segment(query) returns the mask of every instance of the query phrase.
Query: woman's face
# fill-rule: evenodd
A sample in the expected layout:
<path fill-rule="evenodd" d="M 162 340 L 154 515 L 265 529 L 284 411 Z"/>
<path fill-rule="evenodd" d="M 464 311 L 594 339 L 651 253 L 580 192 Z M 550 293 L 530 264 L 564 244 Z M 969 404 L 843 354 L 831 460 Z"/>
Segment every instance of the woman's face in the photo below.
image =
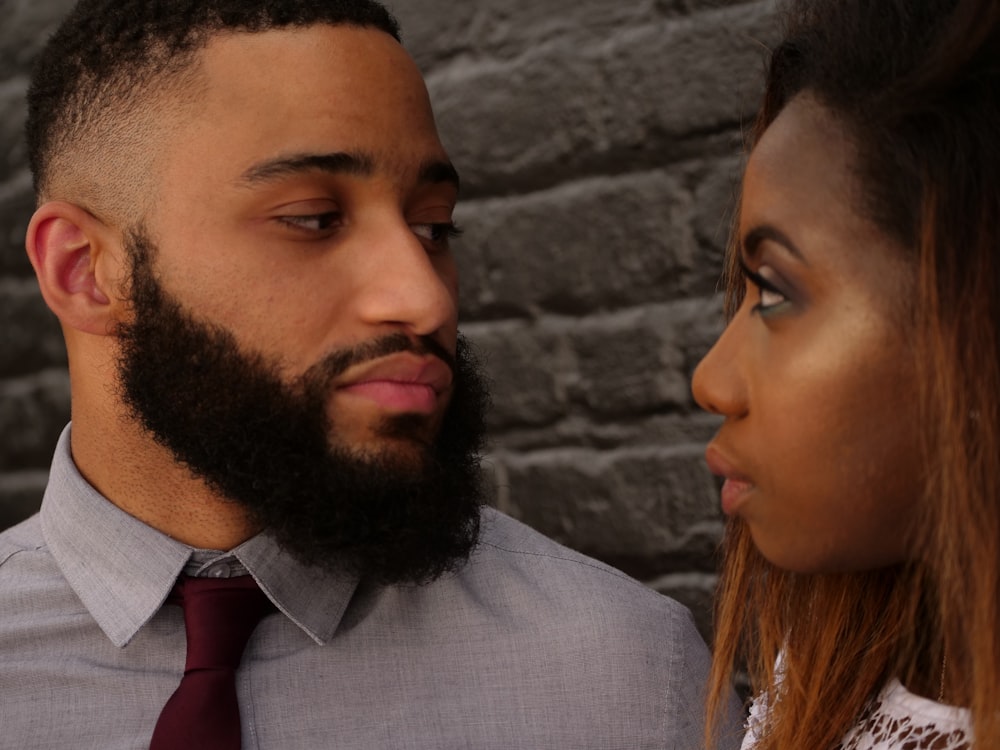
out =
<path fill-rule="evenodd" d="M 902 249 L 859 212 L 860 198 L 852 163 L 854 150 L 843 127 L 810 94 L 793 98 L 769 128 L 751 154 L 744 179 L 739 232 L 740 257 L 746 269 L 746 295 L 736 315 L 694 373 L 693 391 L 699 405 L 726 418 L 705 454 L 713 472 L 726 478 L 722 492 L 723 512 L 743 518 L 760 552 L 776 566 L 802 573 L 869 569 L 901 561 L 908 556 L 907 536 L 923 484 L 918 450 L 915 373 L 910 317 L 914 281 Z"/>

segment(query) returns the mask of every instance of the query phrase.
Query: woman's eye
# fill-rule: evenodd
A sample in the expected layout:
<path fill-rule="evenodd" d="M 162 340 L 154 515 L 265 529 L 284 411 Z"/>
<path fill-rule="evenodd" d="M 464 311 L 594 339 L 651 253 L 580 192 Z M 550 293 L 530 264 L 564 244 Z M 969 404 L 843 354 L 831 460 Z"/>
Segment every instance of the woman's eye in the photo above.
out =
<path fill-rule="evenodd" d="M 759 302 L 757 306 L 759 310 L 766 310 L 777 306 L 787 301 L 783 294 L 773 289 L 765 287 L 757 283 L 759 291 Z"/>
<path fill-rule="evenodd" d="M 743 273 L 747 279 L 758 291 L 758 303 L 753 307 L 753 311 L 765 315 L 779 310 L 789 301 L 787 296 L 771 281 L 767 278 L 768 272 L 767 266 L 763 266 L 755 271 L 751 270 L 741 258 L 740 265 Z"/>
<path fill-rule="evenodd" d="M 420 238 L 434 244 L 445 244 L 450 239 L 456 238 L 460 236 L 462 231 L 457 225 L 451 222 L 446 222 L 442 223 L 434 223 L 412 224 L 410 225 L 413 232 Z"/>
<path fill-rule="evenodd" d="M 324 212 L 316 214 L 290 215 L 279 217 L 279 220 L 283 223 L 294 228 L 312 232 L 321 232 L 326 231 L 336 226 L 340 220 L 340 214 L 337 212 Z"/>

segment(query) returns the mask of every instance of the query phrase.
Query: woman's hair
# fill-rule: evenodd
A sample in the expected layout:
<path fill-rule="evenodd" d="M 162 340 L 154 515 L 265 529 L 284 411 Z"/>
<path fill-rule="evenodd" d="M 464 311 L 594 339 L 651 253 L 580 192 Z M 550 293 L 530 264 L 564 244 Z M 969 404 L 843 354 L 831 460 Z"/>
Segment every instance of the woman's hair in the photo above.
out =
<path fill-rule="evenodd" d="M 888 678 L 895 675 L 907 683 L 947 672 L 948 700 L 971 708 L 977 747 L 1000 747 L 1000 261 L 1000 0 L 798 0 L 786 9 L 787 36 L 771 55 L 763 103 L 751 134 L 751 148 L 792 98 L 807 91 L 848 134 L 854 147 L 851 157 L 859 194 L 858 211 L 907 249 L 916 284 L 914 298 L 902 302 L 912 323 L 918 373 L 924 495 L 912 499 L 919 537 L 913 562 L 885 569 L 854 573 L 804 575 L 780 570 L 759 555 L 742 520 L 730 520 L 723 545 L 723 568 L 717 600 L 715 657 L 709 703 L 709 727 L 722 709 L 736 664 L 746 663 L 753 688 L 769 704 L 761 749 L 831 748 L 859 721 Z M 727 315 L 732 316 L 742 300 L 745 283 L 737 262 L 738 241 L 734 230 L 727 261 Z"/>

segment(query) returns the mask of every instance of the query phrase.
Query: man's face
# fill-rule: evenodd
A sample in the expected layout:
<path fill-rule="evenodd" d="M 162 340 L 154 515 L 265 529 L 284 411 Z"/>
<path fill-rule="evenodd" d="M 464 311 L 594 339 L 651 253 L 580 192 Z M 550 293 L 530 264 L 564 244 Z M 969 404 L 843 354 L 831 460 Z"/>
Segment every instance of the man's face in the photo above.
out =
<path fill-rule="evenodd" d="M 456 273 L 447 242 L 458 182 L 438 139 L 423 83 L 412 61 L 390 36 L 370 29 L 318 26 L 302 30 L 228 35 L 213 40 L 204 51 L 194 114 L 169 131 L 159 162 L 162 172 L 155 204 L 129 238 L 131 321 L 120 328 L 122 398 L 144 427 L 209 486 L 242 505 L 289 549 L 306 561 L 361 570 L 384 580 L 419 579 L 436 574 L 466 553 L 474 541 L 479 498 L 476 455 L 482 439 L 485 393 L 465 349 L 458 346 Z"/>
<path fill-rule="evenodd" d="M 230 332 L 240 346 L 275 361 L 286 379 L 299 377 L 333 350 L 359 346 L 392 332 L 427 338 L 454 354 L 457 331 L 457 277 L 447 238 L 457 194 L 456 178 L 437 135 L 424 85 L 414 63 L 396 41 L 378 30 L 318 25 L 300 30 L 219 36 L 202 53 L 199 90 L 190 113 L 170 133 L 162 151 L 160 188 L 144 222 L 157 246 L 156 271 L 165 288 L 187 309 Z M 334 382 L 325 407 L 336 416 L 339 439 L 359 452 L 383 450 L 385 440 L 376 430 L 384 416 L 399 413 L 420 414 L 427 426 L 427 437 L 435 433 L 449 398 L 449 374 L 436 358 L 405 356 L 350 369 Z"/>

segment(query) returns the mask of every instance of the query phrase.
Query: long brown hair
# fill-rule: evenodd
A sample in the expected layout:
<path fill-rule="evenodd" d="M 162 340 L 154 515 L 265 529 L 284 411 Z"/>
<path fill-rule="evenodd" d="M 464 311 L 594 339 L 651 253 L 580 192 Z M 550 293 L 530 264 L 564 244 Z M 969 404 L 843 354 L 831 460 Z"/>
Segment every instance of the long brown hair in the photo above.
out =
<path fill-rule="evenodd" d="M 769 704 L 761 750 L 821 750 L 835 746 L 860 719 L 888 678 L 895 675 L 908 684 L 944 672 L 949 702 L 970 707 L 977 747 L 1000 747 L 1000 199 L 1000 0 L 797 0 L 786 8 L 786 37 L 771 55 L 763 104 L 750 135 L 751 148 L 792 97 L 808 90 L 850 134 L 856 150 L 854 165 L 866 215 L 907 249 L 917 282 L 915 299 L 906 301 L 916 346 L 925 494 L 913 501 L 919 534 L 912 563 L 860 573 L 802 575 L 776 569 L 758 553 L 743 522 L 730 520 L 723 544 L 723 568 L 717 597 L 715 656 L 709 697 L 709 732 L 723 708 L 736 665 L 746 663 L 753 690 Z M 741 302 L 744 285 L 733 242 L 726 262 L 727 314 L 731 317 Z"/>

